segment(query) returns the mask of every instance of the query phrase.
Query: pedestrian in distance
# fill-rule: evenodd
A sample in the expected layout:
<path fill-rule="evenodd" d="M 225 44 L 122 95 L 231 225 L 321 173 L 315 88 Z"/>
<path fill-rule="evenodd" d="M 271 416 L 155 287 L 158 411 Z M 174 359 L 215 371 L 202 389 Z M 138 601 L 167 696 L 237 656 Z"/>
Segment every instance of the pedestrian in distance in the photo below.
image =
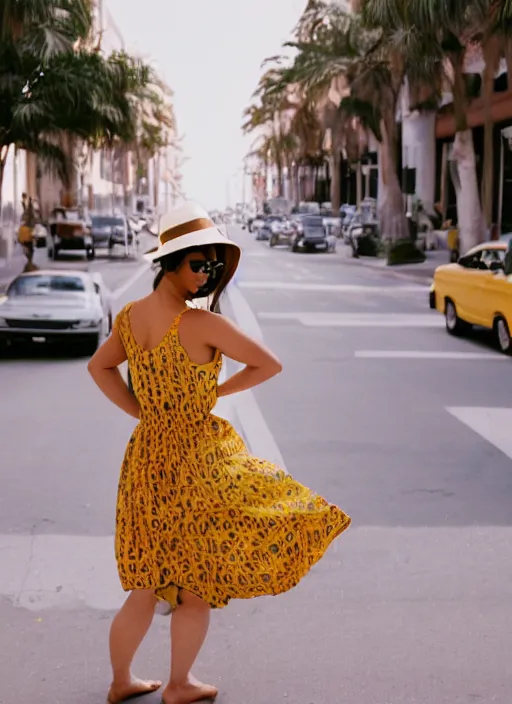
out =
<path fill-rule="evenodd" d="M 212 312 L 239 264 L 240 248 L 217 228 L 202 207 L 189 201 L 161 218 L 158 245 L 144 256 L 159 266 L 153 293 L 124 307 L 116 318 L 112 333 L 89 362 L 89 370 L 98 387 L 114 404 L 139 421 L 127 446 L 120 474 L 117 503 L 115 549 L 121 585 L 130 594 L 111 625 L 110 648 L 113 679 L 107 698 L 110 704 L 157 690 L 163 683 L 136 679 L 131 672 L 132 660 L 151 623 L 159 600 L 167 601 L 172 610 L 171 627 L 170 679 L 162 692 L 162 704 L 184 704 L 216 698 L 217 687 L 199 681 L 190 673 L 208 632 L 211 609 L 225 607 L 230 600 L 280 594 L 296 586 L 332 543 L 351 523 L 348 515 L 298 482 L 279 467 L 251 455 L 231 423 L 211 413 L 218 399 L 261 384 L 282 371 L 279 359 L 262 344 L 250 338 L 225 317 Z M 246 366 L 219 385 L 218 381 L 223 355 Z M 118 369 L 128 359 L 135 393 L 131 394 Z M 212 296 L 210 311 L 186 305 L 192 300 Z"/>

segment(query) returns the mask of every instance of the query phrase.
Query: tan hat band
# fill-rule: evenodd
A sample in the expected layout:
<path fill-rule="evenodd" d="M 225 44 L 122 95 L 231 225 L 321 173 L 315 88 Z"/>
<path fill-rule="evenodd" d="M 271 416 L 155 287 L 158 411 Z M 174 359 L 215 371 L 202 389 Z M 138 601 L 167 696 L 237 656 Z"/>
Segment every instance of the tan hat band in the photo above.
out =
<path fill-rule="evenodd" d="M 209 229 L 215 227 L 214 223 L 209 218 L 196 218 L 196 219 L 186 222 L 168 229 L 161 234 L 159 238 L 162 245 L 170 241 L 180 237 L 197 231 Z"/>

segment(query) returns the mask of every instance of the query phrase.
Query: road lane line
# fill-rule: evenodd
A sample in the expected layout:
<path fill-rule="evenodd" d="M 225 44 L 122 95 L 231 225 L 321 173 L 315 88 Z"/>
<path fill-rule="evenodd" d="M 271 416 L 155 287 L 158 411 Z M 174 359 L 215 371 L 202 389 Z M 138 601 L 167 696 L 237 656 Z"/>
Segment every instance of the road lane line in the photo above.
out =
<path fill-rule="evenodd" d="M 512 435 L 510 430 L 512 426 L 512 408 L 472 407 L 447 407 L 446 410 L 461 422 L 466 425 L 483 438 L 496 447 L 508 457 L 512 460 Z"/>
<path fill-rule="evenodd" d="M 307 282 L 297 282 L 254 280 L 245 280 L 243 281 L 238 281 L 238 286 L 243 289 L 284 290 L 330 292 L 371 293 L 399 293 L 412 292 L 425 294 L 429 287 L 425 285 L 399 285 L 379 286 L 348 284 L 334 284 Z"/>
<path fill-rule="evenodd" d="M 389 327 L 410 328 L 414 327 L 425 328 L 445 328 L 444 318 L 433 313 L 405 314 L 398 313 L 394 314 L 378 313 L 357 313 L 297 312 L 285 313 L 269 311 L 258 313 L 259 320 L 296 321 L 307 327 Z"/>
<path fill-rule="evenodd" d="M 112 297 L 114 301 L 120 298 L 148 271 L 150 270 L 151 266 L 149 263 L 145 263 L 135 271 L 133 275 L 129 278 L 120 286 L 112 292 Z"/>
<path fill-rule="evenodd" d="M 475 360 L 490 361 L 508 361 L 506 356 L 501 354 L 467 352 L 445 351 L 394 350 L 359 350 L 354 352 L 354 357 L 362 359 L 409 359 L 432 360 L 444 360 L 471 361 Z"/>
<path fill-rule="evenodd" d="M 252 390 L 247 390 L 236 395 L 235 400 L 236 413 L 251 452 L 278 465 L 286 471 L 285 463 L 276 441 L 263 415 Z M 249 304 L 236 284 L 232 283 L 227 289 L 226 293 L 233 311 L 233 315 L 238 326 L 255 339 L 263 341 L 263 335 L 260 325 Z"/>

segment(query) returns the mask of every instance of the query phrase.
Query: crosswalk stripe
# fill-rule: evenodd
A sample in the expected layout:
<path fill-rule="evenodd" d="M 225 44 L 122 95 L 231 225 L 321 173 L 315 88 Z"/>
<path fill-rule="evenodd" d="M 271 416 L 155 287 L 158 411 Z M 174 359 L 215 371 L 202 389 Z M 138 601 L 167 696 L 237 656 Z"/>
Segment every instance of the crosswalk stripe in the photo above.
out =
<path fill-rule="evenodd" d="M 361 600 L 361 593 L 381 603 L 413 598 L 429 604 L 436 599 L 450 603 L 461 596 L 461 590 L 470 583 L 474 593 L 491 603 L 511 597 L 512 572 L 511 561 L 503 559 L 510 549 L 512 530 L 509 526 L 461 526 L 393 527 L 380 526 L 354 526 L 341 541 L 334 544 L 323 561 L 313 568 L 319 578 L 335 575 L 337 579 L 350 574 L 351 578 L 343 582 L 342 597 L 348 600 Z M 120 586 L 115 562 L 113 536 L 91 536 L 46 534 L 37 536 L 0 534 L 0 546 L 3 562 L 9 568 L 0 570 L 0 597 L 9 599 L 16 607 L 39 613 L 49 609 L 115 611 L 126 597 Z M 369 559 L 380 580 L 369 580 L 361 565 L 367 564 Z M 479 555 L 479 569 L 475 571 L 475 555 Z M 439 501 L 435 493 L 429 500 Z M 423 491 L 429 492 L 428 481 Z M 390 545 L 394 557 L 390 560 Z M 489 575 L 500 576 L 490 580 Z"/>
<path fill-rule="evenodd" d="M 350 313 L 294 312 L 289 313 L 275 312 L 262 312 L 257 315 L 262 320 L 272 320 L 295 321 L 307 327 L 402 327 L 443 328 L 445 324 L 443 318 L 433 313 L 407 314 Z"/>
<path fill-rule="evenodd" d="M 446 410 L 452 415 L 486 440 L 496 447 L 508 457 L 512 460 L 512 408 L 472 407 L 447 407 Z"/>
<path fill-rule="evenodd" d="M 243 289 L 264 290 L 283 290 L 306 291 L 328 292 L 337 293 L 337 292 L 373 294 L 386 293 L 418 293 L 427 294 L 428 286 L 416 284 L 412 285 L 397 285 L 379 286 L 348 284 L 330 284 L 326 283 L 279 281 L 251 280 L 243 281 L 238 281 L 238 286 Z"/>
<path fill-rule="evenodd" d="M 462 361 L 466 360 L 471 361 L 475 360 L 490 361 L 508 361 L 504 355 L 499 354 L 450 351 L 403 350 L 358 350 L 354 352 L 354 358 L 365 359 L 407 359 L 430 360 L 455 360 Z"/>

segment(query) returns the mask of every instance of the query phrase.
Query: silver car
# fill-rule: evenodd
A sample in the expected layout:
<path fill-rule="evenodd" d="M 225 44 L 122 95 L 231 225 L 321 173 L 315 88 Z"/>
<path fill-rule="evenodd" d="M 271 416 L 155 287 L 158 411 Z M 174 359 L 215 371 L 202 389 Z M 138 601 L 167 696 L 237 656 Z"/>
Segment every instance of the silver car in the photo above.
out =
<path fill-rule="evenodd" d="M 51 270 L 38 270 L 33 272 L 22 274 L 12 281 L 4 295 L 0 297 L 0 342 L 9 345 L 18 341 L 42 343 L 47 342 L 79 342 L 88 353 L 92 353 L 109 333 L 112 325 L 111 297 L 100 274 L 77 271 Z"/>

